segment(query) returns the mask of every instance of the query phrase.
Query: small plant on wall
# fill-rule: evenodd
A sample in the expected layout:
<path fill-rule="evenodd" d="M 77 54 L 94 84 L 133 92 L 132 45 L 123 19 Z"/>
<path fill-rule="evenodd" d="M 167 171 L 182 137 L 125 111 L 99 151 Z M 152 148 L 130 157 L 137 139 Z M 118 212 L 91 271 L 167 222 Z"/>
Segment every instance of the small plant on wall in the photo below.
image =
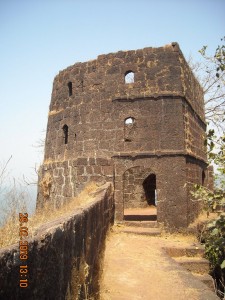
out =
<path fill-rule="evenodd" d="M 44 177 L 40 183 L 41 191 L 43 195 L 44 198 L 47 199 L 50 197 L 50 192 L 52 184 L 52 178 L 50 174 L 48 173 L 46 173 Z"/>

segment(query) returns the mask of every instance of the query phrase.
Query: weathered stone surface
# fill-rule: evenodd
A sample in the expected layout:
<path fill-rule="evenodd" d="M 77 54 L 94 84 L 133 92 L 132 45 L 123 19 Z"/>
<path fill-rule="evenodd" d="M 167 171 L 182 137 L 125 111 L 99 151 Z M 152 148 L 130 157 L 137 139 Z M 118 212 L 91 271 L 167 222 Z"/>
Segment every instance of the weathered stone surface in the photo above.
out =
<path fill-rule="evenodd" d="M 48 190 L 49 198 L 45 200 L 41 187 L 39 188 L 38 205 L 42 205 L 43 201 L 63 201 L 70 196 L 76 195 L 89 180 L 114 182 L 115 189 L 121 193 L 115 193 L 116 209 L 117 220 L 123 219 L 123 208 L 128 206 L 135 207 L 143 207 L 150 203 L 147 193 L 152 194 L 151 189 L 147 191 L 144 182 L 151 175 L 155 175 L 155 183 L 148 182 L 157 190 L 157 205 L 158 221 L 170 227 L 186 227 L 199 213 L 201 206 L 199 202 L 190 202 L 190 183 L 202 183 L 202 178 L 205 177 L 205 184 L 210 181 L 207 170 L 206 157 L 206 150 L 204 144 L 205 131 L 206 127 L 204 114 L 203 91 L 191 71 L 181 52 L 177 43 L 158 48 L 146 48 L 133 51 L 121 51 L 100 56 L 95 60 L 82 63 L 77 63 L 60 72 L 54 79 L 47 130 L 44 162 L 40 172 L 40 183 L 48 171 L 52 179 L 52 183 Z M 133 71 L 133 82 L 126 83 L 126 74 Z M 126 176 L 133 168 L 139 169 L 134 178 Z M 68 125 L 68 132 L 63 131 L 64 125 Z M 63 188 L 67 184 L 71 188 Z M 63 174 L 59 171 L 64 168 Z M 67 89 L 72 85 L 72 90 Z M 130 188 L 126 187 L 129 182 Z"/>
<path fill-rule="evenodd" d="M 114 206 L 111 186 L 108 184 L 100 188 L 93 198 L 92 204 L 87 205 L 81 209 L 76 209 L 67 217 L 62 217 L 55 221 L 45 224 L 38 230 L 34 239 L 29 240 L 28 250 L 28 261 L 21 261 L 19 257 L 19 245 L 14 245 L 8 248 L 0 249 L 0 299 L 7 299 L 11 300 L 22 299 L 26 300 L 55 299 L 98 299 L 100 270 L 101 262 L 104 251 L 106 234 L 113 221 L 114 213 Z M 20 288 L 20 279 L 19 266 L 27 264 L 28 274 L 28 288 Z"/>

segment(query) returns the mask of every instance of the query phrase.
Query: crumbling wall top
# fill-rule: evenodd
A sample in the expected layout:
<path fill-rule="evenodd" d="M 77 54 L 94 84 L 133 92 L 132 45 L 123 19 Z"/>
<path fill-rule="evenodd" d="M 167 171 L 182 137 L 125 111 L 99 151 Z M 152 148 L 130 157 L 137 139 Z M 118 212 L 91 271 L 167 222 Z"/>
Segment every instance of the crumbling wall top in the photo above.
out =
<path fill-rule="evenodd" d="M 204 120 L 203 101 L 202 89 L 194 77 L 180 49 L 178 44 L 173 42 L 171 44 L 156 48 L 150 47 L 136 50 L 120 51 L 116 53 L 111 53 L 97 56 L 97 59 L 84 62 L 79 62 L 59 72 L 54 81 L 50 111 L 56 111 L 82 103 L 88 103 L 89 99 L 93 99 L 97 102 L 104 98 L 106 102 L 118 99 L 133 99 L 160 96 L 179 96 L 184 97 L 188 100 L 200 117 Z M 133 81 L 126 84 L 125 77 L 129 72 L 133 73 Z M 67 91 L 70 84 L 70 92 Z"/>

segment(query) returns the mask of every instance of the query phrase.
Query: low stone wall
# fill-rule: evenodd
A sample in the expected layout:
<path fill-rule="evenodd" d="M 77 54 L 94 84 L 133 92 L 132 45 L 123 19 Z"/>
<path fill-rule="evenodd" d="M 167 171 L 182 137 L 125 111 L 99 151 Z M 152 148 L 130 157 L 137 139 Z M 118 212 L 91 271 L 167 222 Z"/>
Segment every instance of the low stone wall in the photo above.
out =
<path fill-rule="evenodd" d="M 101 263 L 104 252 L 105 241 L 107 232 L 114 219 L 114 208 L 112 188 L 110 184 L 106 184 L 98 189 L 93 196 L 93 202 L 81 208 L 75 209 L 70 216 L 60 218 L 52 222 L 44 224 L 38 231 L 34 239 L 29 240 L 28 249 L 28 259 L 26 262 L 28 273 L 28 287 L 24 288 L 20 287 L 20 279 L 25 278 L 20 271 L 20 266 L 25 264 L 19 257 L 19 245 L 14 245 L 0 250 L 0 299 L 17 300 L 15 299 L 49 300 L 53 299 L 58 300 L 69 299 L 99 299 L 99 281 L 101 270 Z"/>

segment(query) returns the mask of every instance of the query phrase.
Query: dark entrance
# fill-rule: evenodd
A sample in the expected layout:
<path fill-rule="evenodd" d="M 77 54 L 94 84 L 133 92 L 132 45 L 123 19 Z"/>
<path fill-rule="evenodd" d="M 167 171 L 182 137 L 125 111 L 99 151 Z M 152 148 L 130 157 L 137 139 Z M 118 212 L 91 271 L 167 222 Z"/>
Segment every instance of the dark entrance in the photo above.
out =
<path fill-rule="evenodd" d="M 157 221 L 157 211 L 156 204 L 157 206 L 156 183 L 156 176 L 150 168 L 146 169 L 142 166 L 137 166 L 129 169 L 124 173 L 123 180 L 123 186 L 124 208 L 124 221 Z"/>
<path fill-rule="evenodd" d="M 147 203 L 149 204 L 147 205 L 152 205 L 156 206 L 156 175 L 154 174 L 150 174 L 143 182 L 143 187 Z"/>

